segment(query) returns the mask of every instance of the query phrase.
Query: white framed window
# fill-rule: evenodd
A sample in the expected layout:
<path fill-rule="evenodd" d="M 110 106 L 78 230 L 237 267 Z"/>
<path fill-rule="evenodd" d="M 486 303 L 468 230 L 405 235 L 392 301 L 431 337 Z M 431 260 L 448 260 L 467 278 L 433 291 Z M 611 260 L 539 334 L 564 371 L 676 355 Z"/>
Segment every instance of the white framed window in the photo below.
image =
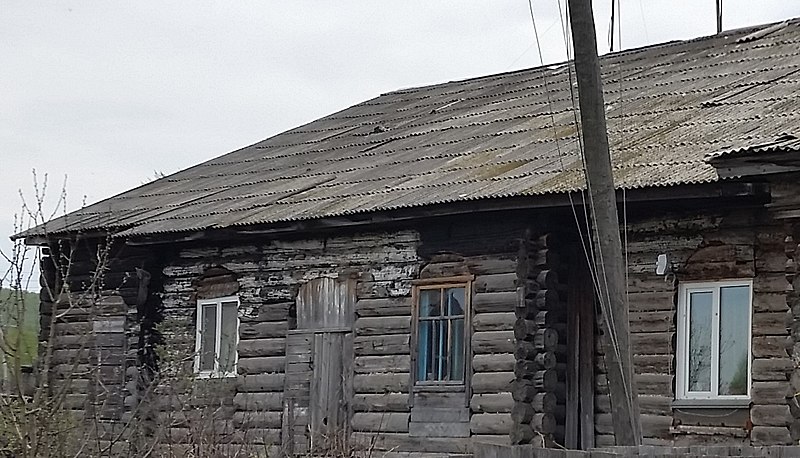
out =
<path fill-rule="evenodd" d="M 680 400 L 746 400 L 750 399 L 751 370 L 752 280 L 731 280 L 725 281 L 681 284 L 679 288 L 678 315 L 677 366 L 676 398 Z"/>
<path fill-rule="evenodd" d="M 196 373 L 202 377 L 221 377 L 236 376 L 238 356 L 237 350 L 239 321 L 238 316 L 239 299 L 235 296 L 197 300 L 197 313 L 195 367 Z"/>

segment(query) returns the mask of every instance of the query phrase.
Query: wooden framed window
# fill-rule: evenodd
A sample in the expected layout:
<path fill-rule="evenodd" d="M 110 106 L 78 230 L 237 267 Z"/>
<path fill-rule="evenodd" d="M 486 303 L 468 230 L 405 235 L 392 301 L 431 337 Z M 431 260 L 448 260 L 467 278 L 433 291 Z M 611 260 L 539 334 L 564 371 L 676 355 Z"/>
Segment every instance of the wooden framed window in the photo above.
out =
<path fill-rule="evenodd" d="M 471 283 L 460 278 L 451 279 L 440 279 L 435 282 L 428 281 L 414 286 L 413 294 L 414 300 L 414 313 L 412 341 L 413 377 L 416 386 L 435 385 L 465 386 L 469 361 L 467 357 L 469 346 L 470 287 Z"/>
<path fill-rule="evenodd" d="M 201 377 L 223 377 L 236 376 L 238 356 L 237 350 L 239 321 L 238 316 L 239 298 L 234 296 L 219 298 L 197 300 L 197 318 L 195 368 L 196 373 Z"/>
<path fill-rule="evenodd" d="M 678 400 L 745 401 L 750 399 L 751 370 L 752 280 L 734 280 L 717 282 L 681 284 L 679 288 L 678 313 L 677 369 L 676 396 Z"/>

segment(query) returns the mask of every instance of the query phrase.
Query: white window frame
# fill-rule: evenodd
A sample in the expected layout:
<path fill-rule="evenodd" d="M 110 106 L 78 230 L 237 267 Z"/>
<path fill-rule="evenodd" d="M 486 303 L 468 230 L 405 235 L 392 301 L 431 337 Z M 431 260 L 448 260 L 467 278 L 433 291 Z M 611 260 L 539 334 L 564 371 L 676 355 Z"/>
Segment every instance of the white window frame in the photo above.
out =
<path fill-rule="evenodd" d="M 751 279 L 705 282 L 684 283 L 679 286 L 678 307 L 678 329 L 676 366 L 676 399 L 690 401 L 749 401 L 751 397 L 752 381 L 752 329 L 753 307 L 753 283 Z M 750 291 L 747 342 L 748 362 L 747 375 L 747 395 L 718 395 L 719 367 L 719 331 L 720 287 L 747 286 Z M 688 391 L 689 361 L 688 349 L 689 341 L 689 294 L 698 292 L 712 292 L 712 335 L 711 368 L 711 392 L 694 392 Z"/>
<path fill-rule="evenodd" d="M 198 378 L 213 378 L 236 377 L 238 365 L 239 321 L 238 311 L 240 304 L 238 296 L 228 296 L 218 298 L 197 300 L 196 319 L 196 340 L 194 366 L 195 372 Z M 222 319 L 222 303 L 235 302 L 237 307 L 236 322 L 236 333 L 234 345 L 234 363 L 232 372 L 219 372 L 219 361 L 221 341 Z M 210 370 L 200 370 L 200 363 L 202 336 L 202 308 L 209 305 L 216 305 L 216 318 L 214 361 L 214 369 Z"/>

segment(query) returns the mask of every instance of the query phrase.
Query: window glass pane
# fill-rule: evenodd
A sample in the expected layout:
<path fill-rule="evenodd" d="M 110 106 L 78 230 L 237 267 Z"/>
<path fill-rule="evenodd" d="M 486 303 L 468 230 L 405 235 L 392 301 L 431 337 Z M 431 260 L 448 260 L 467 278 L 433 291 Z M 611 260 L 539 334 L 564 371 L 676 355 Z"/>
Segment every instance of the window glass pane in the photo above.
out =
<path fill-rule="evenodd" d="M 448 320 L 438 320 L 434 323 L 438 326 L 439 331 L 438 334 L 438 350 L 436 353 L 437 357 L 436 380 L 446 380 L 446 375 L 448 371 L 448 356 L 449 352 L 448 343 Z"/>
<path fill-rule="evenodd" d="M 460 381 L 464 380 L 465 362 L 465 325 L 466 291 L 464 287 L 451 288 L 421 289 L 418 295 L 419 318 L 417 333 L 417 346 L 416 379 L 420 381 Z M 458 317 L 451 320 L 445 317 Z"/>
<path fill-rule="evenodd" d="M 455 319 L 451 321 L 451 348 L 450 352 L 451 358 L 449 374 L 449 380 L 459 381 L 463 380 L 464 370 L 464 319 Z"/>
<path fill-rule="evenodd" d="M 465 292 L 464 288 L 450 288 L 445 291 L 445 295 L 447 306 L 446 315 L 462 315 L 464 314 Z"/>
<path fill-rule="evenodd" d="M 689 306 L 688 365 L 688 391 L 711 392 L 711 362 L 712 358 L 711 349 L 712 317 L 712 292 L 690 292 Z"/>
<path fill-rule="evenodd" d="M 201 309 L 202 314 L 201 321 L 201 335 L 200 358 L 200 362 L 199 366 L 200 370 L 214 370 L 216 331 L 216 304 L 203 305 Z"/>
<path fill-rule="evenodd" d="M 224 302 L 222 305 L 222 317 L 220 343 L 219 366 L 219 371 L 223 373 L 230 373 L 234 372 L 235 368 L 236 342 L 238 329 L 237 328 L 237 302 Z"/>
<path fill-rule="evenodd" d="M 421 317 L 441 316 L 440 300 L 441 290 L 437 289 L 429 289 L 427 290 L 420 290 L 419 309 L 419 313 Z"/>
<path fill-rule="evenodd" d="M 427 320 L 419 322 L 418 339 L 417 372 L 417 380 L 424 381 L 437 380 L 438 357 L 437 359 L 439 344 L 439 329 L 438 320 Z"/>
<path fill-rule="evenodd" d="M 750 309 L 750 286 L 745 286 L 720 287 L 720 313 L 719 374 L 718 395 L 746 395 L 748 386 L 748 344 Z"/>

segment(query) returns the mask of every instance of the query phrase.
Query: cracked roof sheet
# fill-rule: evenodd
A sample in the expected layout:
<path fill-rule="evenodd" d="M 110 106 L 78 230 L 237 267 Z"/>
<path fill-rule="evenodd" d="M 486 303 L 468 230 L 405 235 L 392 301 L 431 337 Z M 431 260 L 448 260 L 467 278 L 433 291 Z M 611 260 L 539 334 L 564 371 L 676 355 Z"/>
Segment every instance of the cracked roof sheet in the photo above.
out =
<path fill-rule="evenodd" d="M 563 193 L 583 189 L 584 183 L 576 126 L 577 91 L 569 63 L 391 92 L 47 222 L 47 234 L 94 230 L 110 230 L 126 235 L 150 235 L 313 219 L 469 200 Z M 713 182 L 721 179 L 707 158 L 767 145 L 790 134 L 800 138 L 800 19 L 728 32 L 713 36 L 610 54 L 601 58 L 607 120 L 616 187 L 628 189 Z M 18 236 L 44 234 L 42 225 Z"/>

